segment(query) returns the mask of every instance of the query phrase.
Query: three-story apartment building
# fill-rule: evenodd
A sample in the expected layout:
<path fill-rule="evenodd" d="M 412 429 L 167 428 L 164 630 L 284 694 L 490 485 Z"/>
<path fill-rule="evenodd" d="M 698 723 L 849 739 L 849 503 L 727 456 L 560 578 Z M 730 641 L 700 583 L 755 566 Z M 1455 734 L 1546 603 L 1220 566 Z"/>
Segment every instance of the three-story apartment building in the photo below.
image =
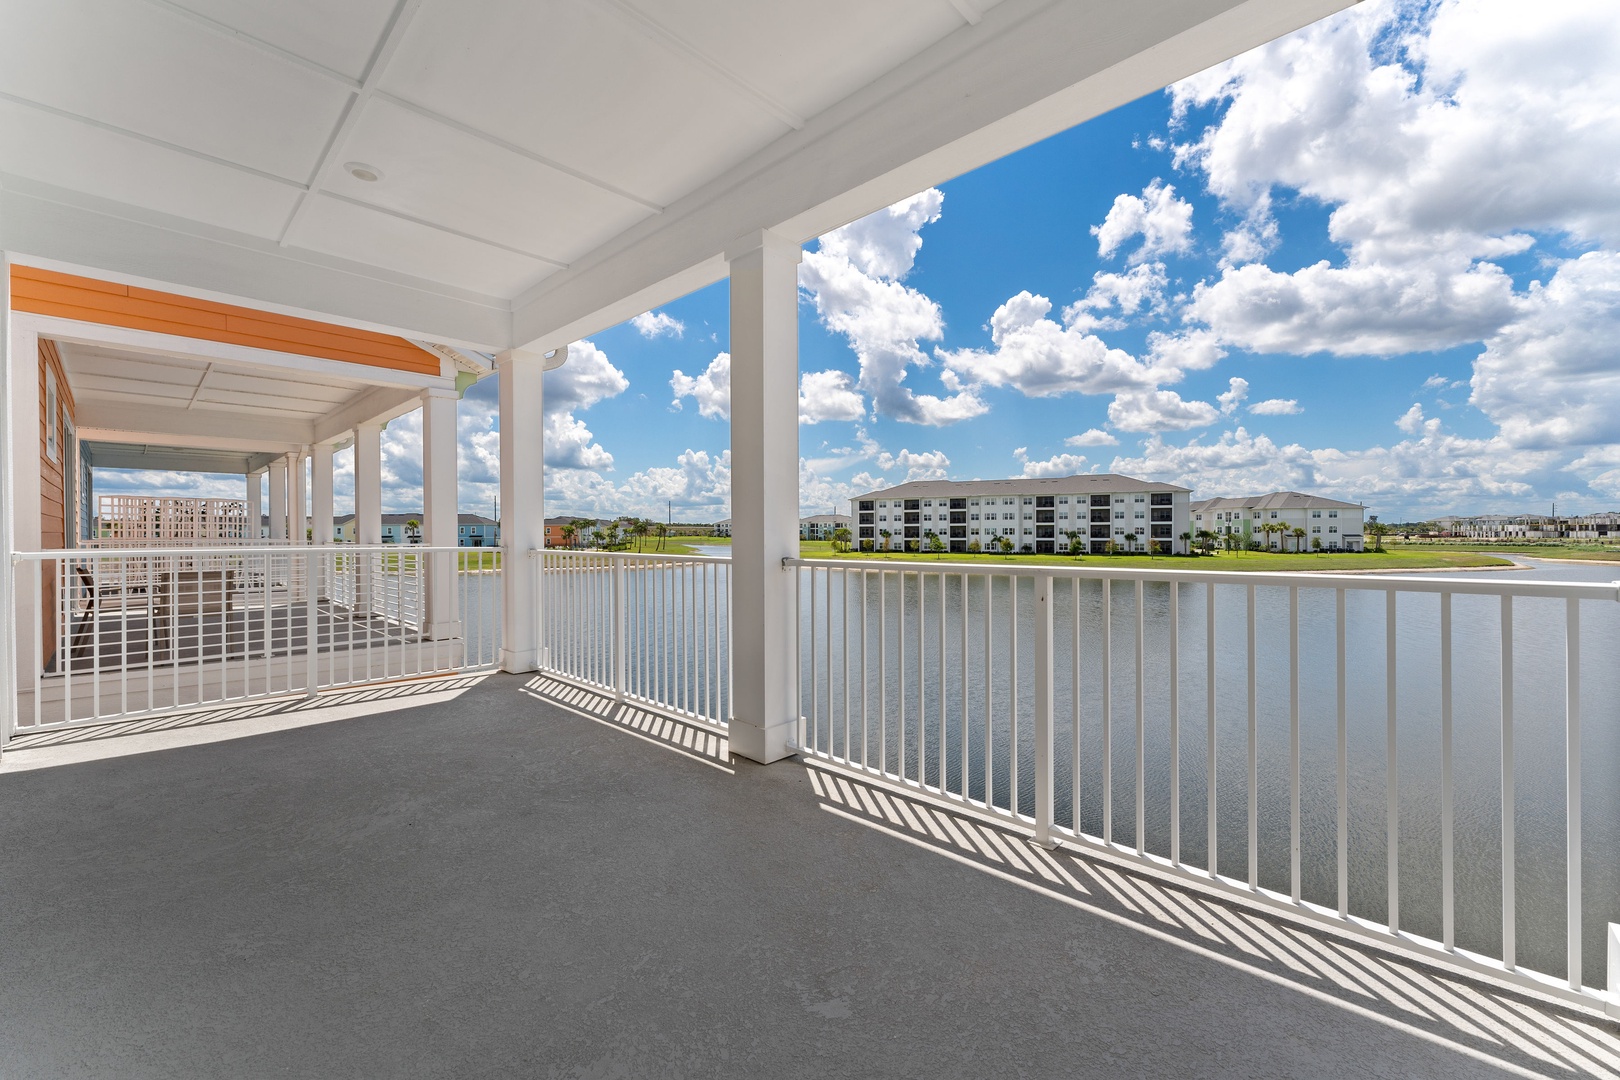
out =
<path fill-rule="evenodd" d="M 1191 504 L 1194 532 L 1208 531 L 1219 537 L 1236 536 L 1245 546 L 1251 537 L 1259 539 L 1264 546 L 1278 550 L 1363 550 L 1364 509 L 1361 505 L 1298 492 L 1280 491 L 1262 495 L 1201 500 Z M 1281 527 L 1281 531 L 1267 531 L 1268 526 Z"/>
<path fill-rule="evenodd" d="M 1190 531 L 1190 489 L 1116 474 L 1084 474 L 1062 477 L 958 481 L 915 481 L 868 493 L 851 500 L 858 545 L 876 550 L 929 549 L 939 543 L 948 552 L 967 552 L 975 542 L 985 551 L 1007 541 L 1013 551 L 1040 554 L 1068 552 L 1075 541 L 1092 554 L 1110 550 L 1184 552 L 1188 548 L 1182 536 Z"/>

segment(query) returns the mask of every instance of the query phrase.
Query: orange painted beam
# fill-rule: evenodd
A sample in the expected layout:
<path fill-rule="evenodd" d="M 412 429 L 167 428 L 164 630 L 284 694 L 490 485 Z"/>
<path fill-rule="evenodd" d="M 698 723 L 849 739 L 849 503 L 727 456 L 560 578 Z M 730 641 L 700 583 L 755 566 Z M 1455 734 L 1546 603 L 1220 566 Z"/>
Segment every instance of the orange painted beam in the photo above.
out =
<path fill-rule="evenodd" d="M 11 273 L 12 307 L 17 311 L 270 350 L 399 371 L 436 375 L 441 370 L 437 358 L 400 337 L 190 297 L 14 264 Z"/>

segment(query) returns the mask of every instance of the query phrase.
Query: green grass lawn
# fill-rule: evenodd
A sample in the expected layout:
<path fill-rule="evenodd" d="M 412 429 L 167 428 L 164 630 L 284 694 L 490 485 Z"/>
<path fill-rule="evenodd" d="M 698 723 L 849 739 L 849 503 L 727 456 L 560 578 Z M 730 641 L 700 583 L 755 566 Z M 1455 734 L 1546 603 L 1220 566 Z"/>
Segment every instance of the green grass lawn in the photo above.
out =
<path fill-rule="evenodd" d="M 1602 562 L 1620 562 L 1620 547 L 1594 542 L 1572 541 L 1529 541 L 1516 543 L 1508 541 L 1390 541 L 1386 539 L 1386 546 L 1397 551 L 1413 553 L 1459 552 L 1508 553 L 1522 554 L 1533 558 L 1560 559 Z"/>
<path fill-rule="evenodd" d="M 800 544 L 802 558 L 843 558 L 880 561 L 938 561 L 1016 565 L 1088 566 L 1128 568 L 1146 566 L 1180 570 L 1235 571 L 1344 571 L 1409 570 L 1512 565 L 1509 560 L 1469 551 L 1395 551 L 1333 554 L 1256 552 L 1226 553 L 1194 558 L 1172 556 L 1122 555 L 1089 555 L 1078 558 L 1066 555 L 1025 555 L 917 553 L 833 553 L 831 543 L 806 541 Z"/>

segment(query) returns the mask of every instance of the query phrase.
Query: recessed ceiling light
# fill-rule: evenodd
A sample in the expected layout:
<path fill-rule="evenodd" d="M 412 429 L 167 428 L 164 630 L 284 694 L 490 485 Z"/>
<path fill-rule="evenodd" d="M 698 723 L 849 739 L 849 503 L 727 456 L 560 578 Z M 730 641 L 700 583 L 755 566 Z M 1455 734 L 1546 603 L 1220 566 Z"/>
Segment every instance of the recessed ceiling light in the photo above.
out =
<path fill-rule="evenodd" d="M 373 166 L 360 162 L 349 162 L 344 166 L 353 177 L 365 182 L 374 182 L 383 178 L 381 170 Z"/>

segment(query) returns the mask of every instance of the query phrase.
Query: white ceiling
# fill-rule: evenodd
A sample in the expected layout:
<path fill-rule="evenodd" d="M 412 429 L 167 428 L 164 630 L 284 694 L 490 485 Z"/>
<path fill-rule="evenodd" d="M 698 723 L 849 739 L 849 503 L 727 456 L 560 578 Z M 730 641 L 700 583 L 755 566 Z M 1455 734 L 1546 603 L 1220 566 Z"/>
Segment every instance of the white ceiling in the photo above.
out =
<path fill-rule="evenodd" d="M 270 240 L 286 248 L 378 267 L 477 294 L 508 300 L 797 127 L 809 116 L 963 25 L 996 0 L 824 0 L 812 5 L 584 0 L 5 0 L 0 6 L 0 172 Z M 352 160 L 375 166 L 384 179 L 366 184 L 343 169 Z"/>
<path fill-rule="evenodd" d="M 807 237 L 977 165 L 1344 5 L 1345 0 L 763 0 L 0 0 L 0 243 L 13 252 L 63 267 L 88 267 L 464 345 L 498 349 L 588 331 L 715 278 L 724 246 L 753 229 L 783 227 Z M 374 184 L 354 179 L 346 164 L 361 161 L 383 173 Z"/>

